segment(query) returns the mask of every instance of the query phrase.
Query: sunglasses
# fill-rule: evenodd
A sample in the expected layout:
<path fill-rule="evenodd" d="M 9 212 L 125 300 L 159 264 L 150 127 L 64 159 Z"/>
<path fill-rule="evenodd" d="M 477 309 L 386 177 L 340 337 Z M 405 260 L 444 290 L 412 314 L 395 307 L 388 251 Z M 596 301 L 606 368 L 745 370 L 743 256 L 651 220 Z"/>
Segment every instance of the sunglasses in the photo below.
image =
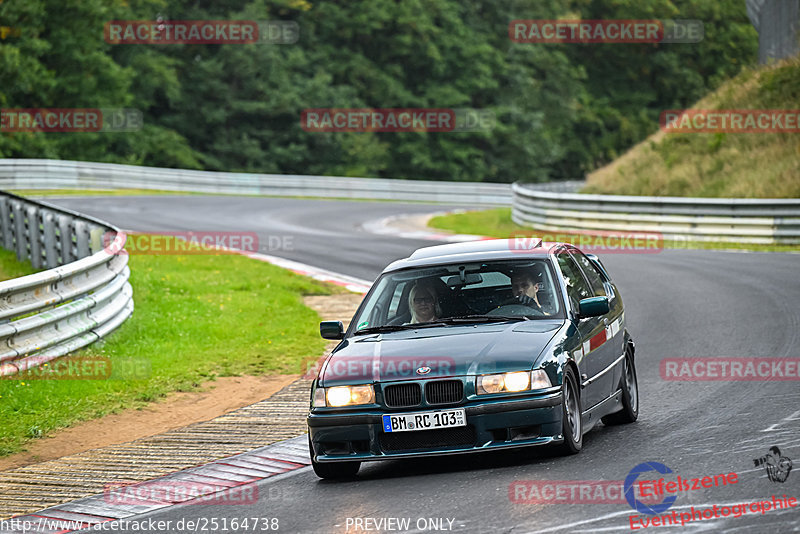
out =
<path fill-rule="evenodd" d="M 433 298 L 429 297 L 415 297 L 414 299 L 414 303 L 417 304 L 432 304 L 433 302 Z"/>

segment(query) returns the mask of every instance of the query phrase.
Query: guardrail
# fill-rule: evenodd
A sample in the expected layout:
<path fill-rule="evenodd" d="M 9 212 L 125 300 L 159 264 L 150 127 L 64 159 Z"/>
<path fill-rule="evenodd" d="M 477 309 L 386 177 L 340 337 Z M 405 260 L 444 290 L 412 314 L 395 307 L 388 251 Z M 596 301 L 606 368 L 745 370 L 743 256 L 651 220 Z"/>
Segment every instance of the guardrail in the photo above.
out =
<path fill-rule="evenodd" d="M 0 376 L 8 376 L 40 365 L 94 342 L 119 326 L 133 311 L 132 289 L 128 280 L 130 273 L 126 254 L 112 254 L 104 250 L 104 245 L 111 250 L 121 250 L 126 238 L 125 234 L 111 225 L 93 218 L 43 203 L 0 192 L 0 226 L 3 248 L 15 251 L 20 260 L 29 259 L 35 268 L 51 268 L 31 275 L 0 282 Z"/>
<path fill-rule="evenodd" d="M 547 231 L 571 231 L 652 232 L 662 234 L 664 238 L 680 241 L 717 241 L 765 244 L 800 244 L 800 199 L 751 199 L 660 197 L 597 195 L 547 192 L 518 183 L 513 185 L 512 219 L 515 223 Z"/>
<path fill-rule="evenodd" d="M 132 188 L 187 192 L 222 193 L 280 196 L 310 196 L 336 198 L 425 201 L 445 203 L 488 205 L 508 205 L 511 201 L 511 184 L 472 182 L 457 182 L 291 175 L 254 174 L 185 170 L 73 161 L 30 159 L 0 159 L 0 189 L 55 189 L 59 188 L 104 189 Z"/>

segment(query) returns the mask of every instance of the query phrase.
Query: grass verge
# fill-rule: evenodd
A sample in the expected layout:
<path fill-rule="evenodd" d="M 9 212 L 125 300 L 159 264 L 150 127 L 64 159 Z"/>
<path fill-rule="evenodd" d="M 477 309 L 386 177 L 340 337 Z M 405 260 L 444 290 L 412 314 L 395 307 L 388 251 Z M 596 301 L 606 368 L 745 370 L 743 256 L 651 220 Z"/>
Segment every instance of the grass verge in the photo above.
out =
<path fill-rule="evenodd" d="M 135 312 L 115 333 L 80 352 L 76 356 L 109 357 L 112 370 L 111 378 L 92 380 L 0 380 L 0 457 L 22 450 L 27 441 L 75 423 L 134 407 L 141 407 L 171 392 L 196 390 L 203 382 L 219 376 L 300 373 L 323 353 L 326 342 L 318 336 L 318 313 L 303 305 L 302 296 L 345 292 L 341 288 L 300 276 L 272 265 L 237 255 L 154 256 L 132 255 L 130 260 Z"/>
<path fill-rule="evenodd" d="M 36 271 L 29 261 L 22 262 L 18 261 L 14 252 L 1 248 L 0 249 L 0 281 L 7 280 L 35 273 Z"/>
<path fill-rule="evenodd" d="M 666 133 L 659 131 L 608 165 L 588 175 L 584 193 L 665 196 L 759 198 L 800 198 L 800 136 L 796 133 Z M 800 58 L 794 58 L 769 67 L 749 68 L 695 104 L 692 109 L 718 110 L 745 109 L 782 110 L 788 113 L 797 109 L 800 98 Z"/>
<path fill-rule="evenodd" d="M 609 233 L 600 234 L 584 233 L 555 232 L 551 230 L 540 230 L 519 225 L 511 221 L 511 208 L 498 208 L 494 209 L 442 215 L 431 218 L 428 224 L 432 228 L 451 231 L 456 233 L 482 235 L 490 237 L 503 238 L 529 236 L 555 235 L 562 236 L 574 236 L 575 240 L 569 242 L 580 243 L 580 237 L 593 236 L 601 240 L 608 237 Z M 715 242 L 689 241 L 664 239 L 663 244 L 664 248 L 677 249 L 743 250 L 749 251 L 780 252 L 795 252 L 800 251 L 800 245 L 768 245 L 731 242 Z"/>

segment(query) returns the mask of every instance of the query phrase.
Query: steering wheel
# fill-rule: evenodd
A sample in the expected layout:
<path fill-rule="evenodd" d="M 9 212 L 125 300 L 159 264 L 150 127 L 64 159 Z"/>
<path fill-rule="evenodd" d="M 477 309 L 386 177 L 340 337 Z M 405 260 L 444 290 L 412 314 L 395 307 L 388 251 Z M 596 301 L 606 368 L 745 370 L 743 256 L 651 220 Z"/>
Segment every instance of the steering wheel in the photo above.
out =
<path fill-rule="evenodd" d="M 536 308 L 522 304 L 516 299 L 511 299 L 502 303 L 496 308 L 485 314 L 490 316 L 497 315 L 502 315 L 519 316 L 532 315 L 542 317 L 546 315 L 542 311 Z"/>

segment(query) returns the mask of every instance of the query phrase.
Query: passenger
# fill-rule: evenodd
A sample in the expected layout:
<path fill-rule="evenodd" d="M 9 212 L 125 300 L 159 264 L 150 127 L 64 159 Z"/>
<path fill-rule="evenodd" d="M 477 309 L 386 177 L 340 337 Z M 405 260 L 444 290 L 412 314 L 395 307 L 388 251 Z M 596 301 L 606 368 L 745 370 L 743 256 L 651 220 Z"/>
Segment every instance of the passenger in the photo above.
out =
<path fill-rule="evenodd" d="M 543 288 L 544 274 L 540 269 L 521 269 L 512 272 L 511 279 L 512 295 L 519 303 L 533 308 L 547 315 L 551 314 L 549 303 L 541 303 L 538 293 Z"/>
<path fill-rule="evenodd" d="M 428 282 L 424 281 L 418 281 L 412 288 L 409 294 L 409 308 L 411 311 L 411 319 L 409 324 L 437 321 L 441 315 L 441 310 L 437 299 L 436 292 L 432 285 Z"/>

